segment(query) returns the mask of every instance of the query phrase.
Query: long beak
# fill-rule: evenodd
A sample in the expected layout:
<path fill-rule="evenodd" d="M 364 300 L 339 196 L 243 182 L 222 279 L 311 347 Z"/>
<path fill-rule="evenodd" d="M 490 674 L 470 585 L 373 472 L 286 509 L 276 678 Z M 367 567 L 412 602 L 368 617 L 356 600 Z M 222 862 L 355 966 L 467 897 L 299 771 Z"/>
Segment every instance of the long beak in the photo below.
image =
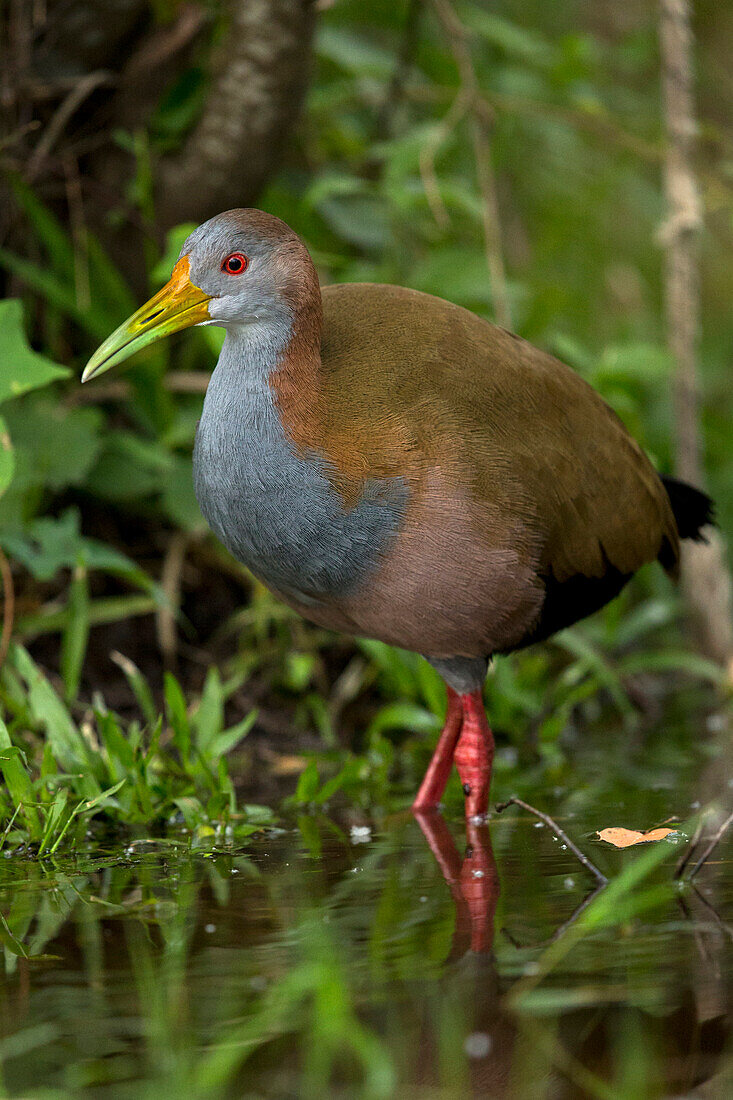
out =
<path fill-rule="evenodd" d="M 110 335 L 91 357 L 83 372 L 82 382 L 86 382 L 126 359 L 135 352 L 161 338 L 209 319 L 208 303 L 212 297 L 190 282 L 189 278 L 190 262 L 188 256 L 183 256 L 174 267 L 170 281 L 153 297 Z"/>

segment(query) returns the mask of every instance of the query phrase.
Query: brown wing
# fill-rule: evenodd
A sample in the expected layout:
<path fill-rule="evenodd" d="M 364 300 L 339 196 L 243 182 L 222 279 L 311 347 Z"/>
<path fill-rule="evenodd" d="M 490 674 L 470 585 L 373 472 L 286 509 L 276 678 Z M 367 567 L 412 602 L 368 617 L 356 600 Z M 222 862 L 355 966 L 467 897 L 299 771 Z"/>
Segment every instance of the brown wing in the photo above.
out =
<path fill-rule="evenodd" d="M 517 337 L 441 299 L 402 288 L 369 284 L 351 284 L 323 288 L 325 408 L 332 410 L 324 431 L 324 448 L 348 481 L 369 476 L 406 476 L 418 483 L 427 470 L 440 469 L 470 492 L 473 522 L 487 549 L 512 541 L 523 561 L 531 562 L 539 575 L 562 582 L 577 576 L 601 578 L 612 568 L 625 577 L 659 556 L 674 571 L 679 553 L 678 534 L 666 492 L 654 468 L 613 411 L 588 384 L 566 365 Z"/>

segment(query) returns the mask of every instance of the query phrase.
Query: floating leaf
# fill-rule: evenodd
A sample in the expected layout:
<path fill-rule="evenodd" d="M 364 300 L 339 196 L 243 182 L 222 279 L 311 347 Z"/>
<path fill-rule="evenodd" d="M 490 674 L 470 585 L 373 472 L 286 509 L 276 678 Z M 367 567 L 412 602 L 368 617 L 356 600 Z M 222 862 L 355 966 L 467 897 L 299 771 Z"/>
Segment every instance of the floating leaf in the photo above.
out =
<path fill-rule="evenodd" d="M 624 848 L 642 843 L 658 841 L 676 833 L 673 829 L 663 827 L 657 828 L 645 833 L 620 827 L 609 827 L 597 832 L 598 838 L 617 848 Z"/>

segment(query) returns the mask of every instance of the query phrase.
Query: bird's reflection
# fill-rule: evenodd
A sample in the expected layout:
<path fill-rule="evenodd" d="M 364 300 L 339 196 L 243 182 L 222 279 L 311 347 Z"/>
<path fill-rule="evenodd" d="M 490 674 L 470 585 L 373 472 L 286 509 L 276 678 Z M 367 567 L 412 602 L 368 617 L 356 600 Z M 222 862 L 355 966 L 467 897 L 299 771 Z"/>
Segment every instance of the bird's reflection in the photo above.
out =
<path fill-rule="evenodd" d="M 504 996 L 513 983 L 509 976 L 501 976 L 493 948 L 495 915 L 501 888 L 488 825 L 466 822 L 466 847 L 463 856 L 445 819 L 438 813 L 414 814 L 451 894 L 456 911 L 453 939 L 440 980 L 440 1004 L 449 1006 L 454 1018 L 462 1012 L 464 1068 L 468 1080 L 467 1095 L 500 1099 L 515 1095 L 513 1082 L 517 1072 L 516 1049 L 542 1035 L 540 1026 L 512 1011 Z M 586 1095 L 576 1077 L 607 1065 L 620 1039 L 632 1028 L 655 1048 L 666 1050 L 660 1080 L 675 1092 L 705 1081 L 720 1082 L 721 1055 L 729 1038 L 728 1012 L 729 986 L 719 949 L 701 953 L 696 980 L 706 994 L 703 1005 L 691 990 L 679 990 L 670 1011 L 649 1015 L 636 1006 L 603 1003 L 587 1008 L 568 1008 L 559 1021 L 557 1036 L 546 1038 L 548 1053 L 536 1091 L 574 1100 Z M 434 1044 L 428 1031 L 422 1035 L 419 1077 L 423 1088 L 438 1088 L 441 1071 L 432 1054 Z M 564 933 L 600 892 L 597 886 L 547 939 L 529 946 L 541 950 Z M 696 938 L 702 939 L 704 925 L 694 924 Z M 518 949 L 522 946 L 504 929 L 508 942 Z M 718 917 L 715 929 L 731 934 Z M 443 1030 L 446 1022 L 438 1015 L 434 1026 Z M 732 1095 L 729 1090 L 709 1095 Z M 691 919 L 683 901 L 683 912 Z"/>
<path fill-rule="evenodd" d="M 500 891 L 499 877 L 487 823 L 466 822 L 466 847 L 464 857 L 460 856 L 455 840 L 444 818 L 438 813 L 415 813 L 416 819 L 451 891 L 456 909 L 456 920 L 451 959 L 459 958 L 469 950 L 477 954 L 490 952 L 494 934 L 494 917 Z"/>

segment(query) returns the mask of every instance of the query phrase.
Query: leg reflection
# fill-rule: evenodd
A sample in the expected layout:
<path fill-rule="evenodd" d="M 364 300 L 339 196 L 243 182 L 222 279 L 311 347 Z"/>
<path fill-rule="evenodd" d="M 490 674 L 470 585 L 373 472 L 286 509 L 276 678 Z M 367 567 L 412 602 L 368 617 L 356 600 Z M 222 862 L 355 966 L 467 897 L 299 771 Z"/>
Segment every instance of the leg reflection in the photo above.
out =
<path fill-rule="evenodd" d="M 449 828 L 440 813 L 418 814 L 416 818 L 453 897 L 456 915 L 452 947 L 440 983 L 440 993 L 436 1027 L 440 1030 L 446 1027 L 444 1013 L 450 1013 L 453 1029 L 457 1019 L 462 1019 L 462 1041 L 457 1055 L 468 1078 L 465 1095 L 503 1100 L 510 1096 L 516 1032 L 516 1022 L 502 1007 L 500 982 L 492 949 L 495 913 L 500 891 L 499 879 L 487 824 L 466 821 L 466 853 L 462 858 Z M 442 1078 L 438 1062 L 423 1047 L 420 1084 L 424 1090 L 452 1087 L 452 1082 Z M 440 1095 L 458 1095 L 454 1090 Z"/>
<path fill-rule="evenodd" d="M 450 889 L 456 906 L 456 923 L 451 958 L 456 959 L 470 951 L 479 955 L 490 952 L 493 941 L 495 912 L 500 890 L 498 874 L 487 823 L 466 822 L 466 851 L 462 860 L 448 825 L 440 814 L 415 812 L 415 817 Z"/>

